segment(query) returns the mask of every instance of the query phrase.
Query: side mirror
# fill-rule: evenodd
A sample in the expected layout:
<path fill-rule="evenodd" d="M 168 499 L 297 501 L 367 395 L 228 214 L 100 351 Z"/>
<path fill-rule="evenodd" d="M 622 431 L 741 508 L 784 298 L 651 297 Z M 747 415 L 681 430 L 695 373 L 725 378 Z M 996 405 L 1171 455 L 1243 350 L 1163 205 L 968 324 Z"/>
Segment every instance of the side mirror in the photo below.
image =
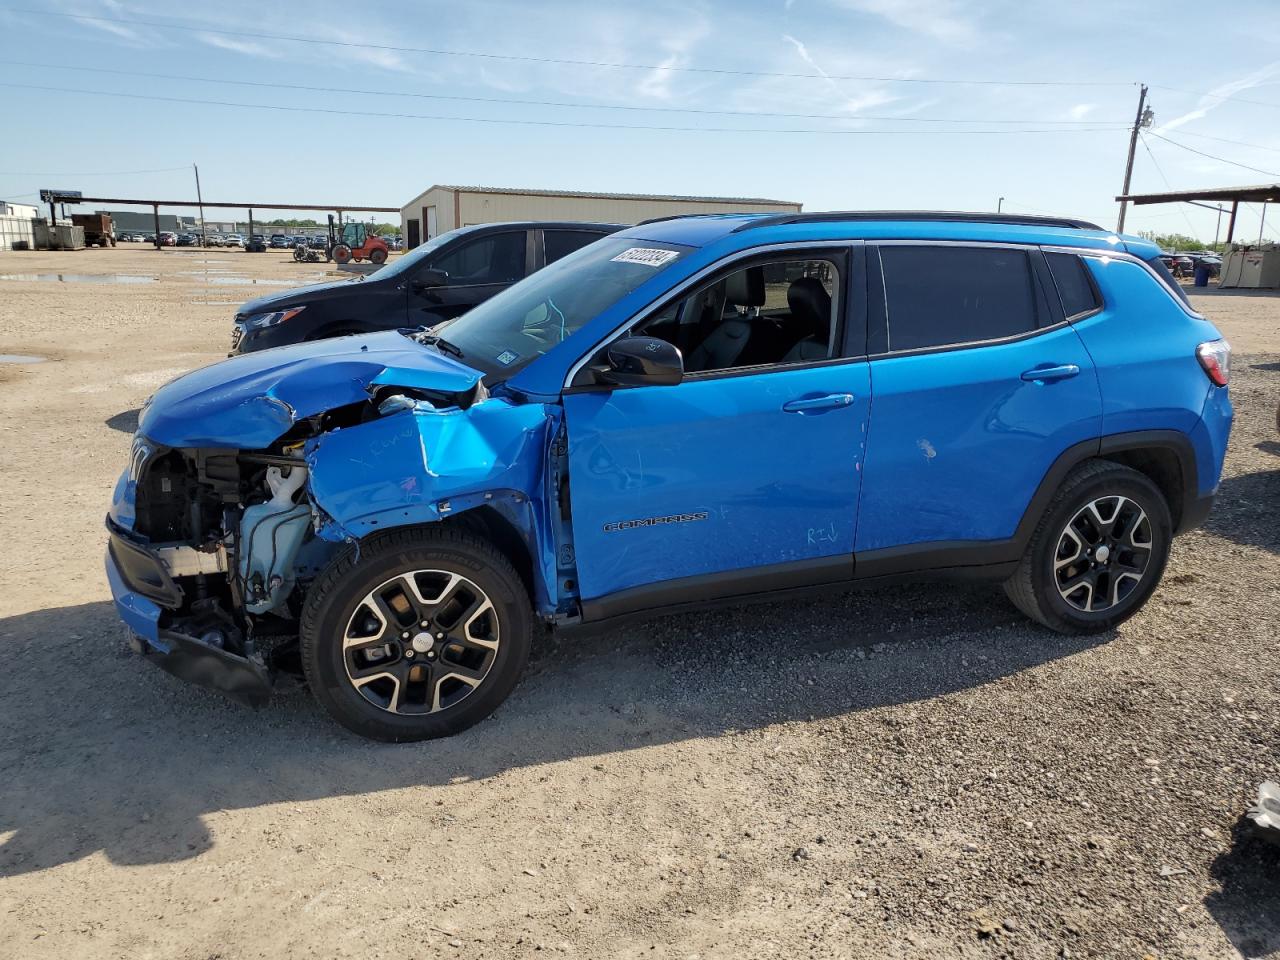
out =
<path fill-rule="evenodd" d="M 664 340 L 649 337 L 637 336 L 624 338 L 616 341 L 607 348 L 607 368 L 596 370 L 596 382 L 605 384 L 621 386 L 644 385 L 678 385 L 683 379 L 683 359 L 678 348 Z"/>
<path fill-rule="evenodd" d="M 430 288 L 448 286 L 449 275 L 446 271 L 434 268 L 427 268 L 419 272 L 412 283 L 413 289 L 418 293 Z"/>

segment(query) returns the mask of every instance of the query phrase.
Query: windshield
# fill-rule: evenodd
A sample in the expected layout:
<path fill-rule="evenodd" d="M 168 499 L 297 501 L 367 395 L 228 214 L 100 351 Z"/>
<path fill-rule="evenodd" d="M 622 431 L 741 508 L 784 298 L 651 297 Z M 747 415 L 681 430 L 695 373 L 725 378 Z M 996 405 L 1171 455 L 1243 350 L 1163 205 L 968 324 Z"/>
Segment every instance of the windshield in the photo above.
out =
<path fill-rule="evenodd" d="M 475 227 L 466 227 L 439 234 L 393 261 L 391 261 L 368 275 L 379 279 L 392 278 L 413 272 L 420 266 L 426 266 L 425 261 L 445 244 L 468 232 L 474 231 Z"/>
<path fill-rule="evenodd" d="M 497 294 L 460 317 L 432 331 L 462 352 L 463 361 L 487 374 L 499 374 L 504 380 L 575 333 L 594 317 L 686 254 L 689 247 L 643 240 L 609 237 L 588 245 Z"/>

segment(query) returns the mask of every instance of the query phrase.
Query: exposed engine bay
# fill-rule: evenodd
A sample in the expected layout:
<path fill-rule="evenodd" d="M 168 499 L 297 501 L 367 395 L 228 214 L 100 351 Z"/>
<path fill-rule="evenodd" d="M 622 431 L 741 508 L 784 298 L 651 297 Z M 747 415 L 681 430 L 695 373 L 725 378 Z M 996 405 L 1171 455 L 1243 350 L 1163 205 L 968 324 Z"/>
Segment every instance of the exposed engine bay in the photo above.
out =
<path fill-rule="evenodd" d="M 307 489 L 309 470 L 305 452 L 307 441 L 395 414 L 417 410 L 459 410 L 485 396 L 479 383 L 462 398 L 434 391 L 380 386 L 370 389 L 367 400 L 300 420 L 266 450 L 246 451 L 221 448 L 164 448 L 139 435 L 135 438 L 128 477 L 134 485 L 134 519 L 129 531 L 112 524 L 112 554 L 130 586 L 162 606 L 160 626 L 168 639 L 179 636 L 188 653 L 221 654 L 222 665 L 242 660 L 254 687 L 276 671 L 296 672 L 297 625 L 307 585 L 342 544 L 316 535 L 330 518 L 315 504 Z M 233 695 L 258 703 L 266 696 L 213 683 Z"/>
<path fill-rule="evenodd" d="M 564 473 L 551 453 L 562 420 L 559 406 L 489 395 L 480 372 L 440 350 L 419 330 L 341 338 L 253 353 L 184 375 L 160 388 L 141 413 L 128 468 L 117 484 L 107 523 L 110 534 L 107 573 L 119 611 L 141 652 L 170 672 L 255 705 L 265 702 L 278 676 L 298 671 L 300 623 L 311 585 L 338 553 L 394 528 L 443 522 L 472 526 L 489 539 L 530 557 L 526 572 L 538 610 L 550 618 L 577 597 L 550 596 L 560 582 L 573 583 L 571 549 L 558 565 L 555 541 L 566 538 L 567 525 L 542 493 Z"/>

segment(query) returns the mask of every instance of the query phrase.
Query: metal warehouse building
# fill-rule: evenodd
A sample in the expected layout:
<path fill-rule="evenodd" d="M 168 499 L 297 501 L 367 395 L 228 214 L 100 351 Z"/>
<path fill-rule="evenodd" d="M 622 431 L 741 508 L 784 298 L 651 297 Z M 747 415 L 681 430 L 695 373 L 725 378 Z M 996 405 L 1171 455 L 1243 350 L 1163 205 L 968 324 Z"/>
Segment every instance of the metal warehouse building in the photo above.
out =
<path fill-rule="evenodd" d="M 460 226 L 507 221 L 575 220 L 632 224 L 647 219 L 695 213 L 769 212 L 793 213 L 801 211 L 801 203 L 757 198 L 701 197 L 576 192 L 449 185 L 433 185 L 401 208 L 401 229 L 408 248 Z"/>

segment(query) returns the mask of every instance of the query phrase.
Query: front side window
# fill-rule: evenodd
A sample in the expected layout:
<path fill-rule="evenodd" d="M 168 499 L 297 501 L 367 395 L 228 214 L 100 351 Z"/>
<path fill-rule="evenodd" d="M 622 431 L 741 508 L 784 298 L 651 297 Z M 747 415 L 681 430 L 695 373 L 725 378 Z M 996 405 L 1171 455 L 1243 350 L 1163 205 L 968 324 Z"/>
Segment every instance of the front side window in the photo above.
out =
<path fill-rule="evenodd" d="M 679 245 L 642 240 L 609 237 L 581 249 L 495 295 L 458 318 L 432 330 L 463 352 L 462 361 L 496 378 L 505 379 L 582 328 L 597 315 L 682 258 L 691 248 Z"/>
<path fill-rule="evenodd" d="M 833 260 L 804 258 L 755 264 L 733 272 L 699 288 L 675 303 L 668 304 L 636 327 L 633 333 L 663 339 L 681 349 L 686 373 L 703 373 L 744 367 L 825 360 L 834 356 L 839 294 L 839 269 Z"/>
<path fill-rule="evenodd" d="M 519 231 L 487 235 L 464 243 L 429 261 L 430 267 L 444 271 L 448 276 L 448 286 L 461 286 L 515 282 L 523 277 L 525 272 L 525 232 Z"/>
<path fill-rule="evenodd" d="M 888 323 L 888 350 L 897 352 L 1001 339 L 1037 329 L 1035 279 L 1026 250 L 985 247 L 886 245 L 880 249 Z"/>

